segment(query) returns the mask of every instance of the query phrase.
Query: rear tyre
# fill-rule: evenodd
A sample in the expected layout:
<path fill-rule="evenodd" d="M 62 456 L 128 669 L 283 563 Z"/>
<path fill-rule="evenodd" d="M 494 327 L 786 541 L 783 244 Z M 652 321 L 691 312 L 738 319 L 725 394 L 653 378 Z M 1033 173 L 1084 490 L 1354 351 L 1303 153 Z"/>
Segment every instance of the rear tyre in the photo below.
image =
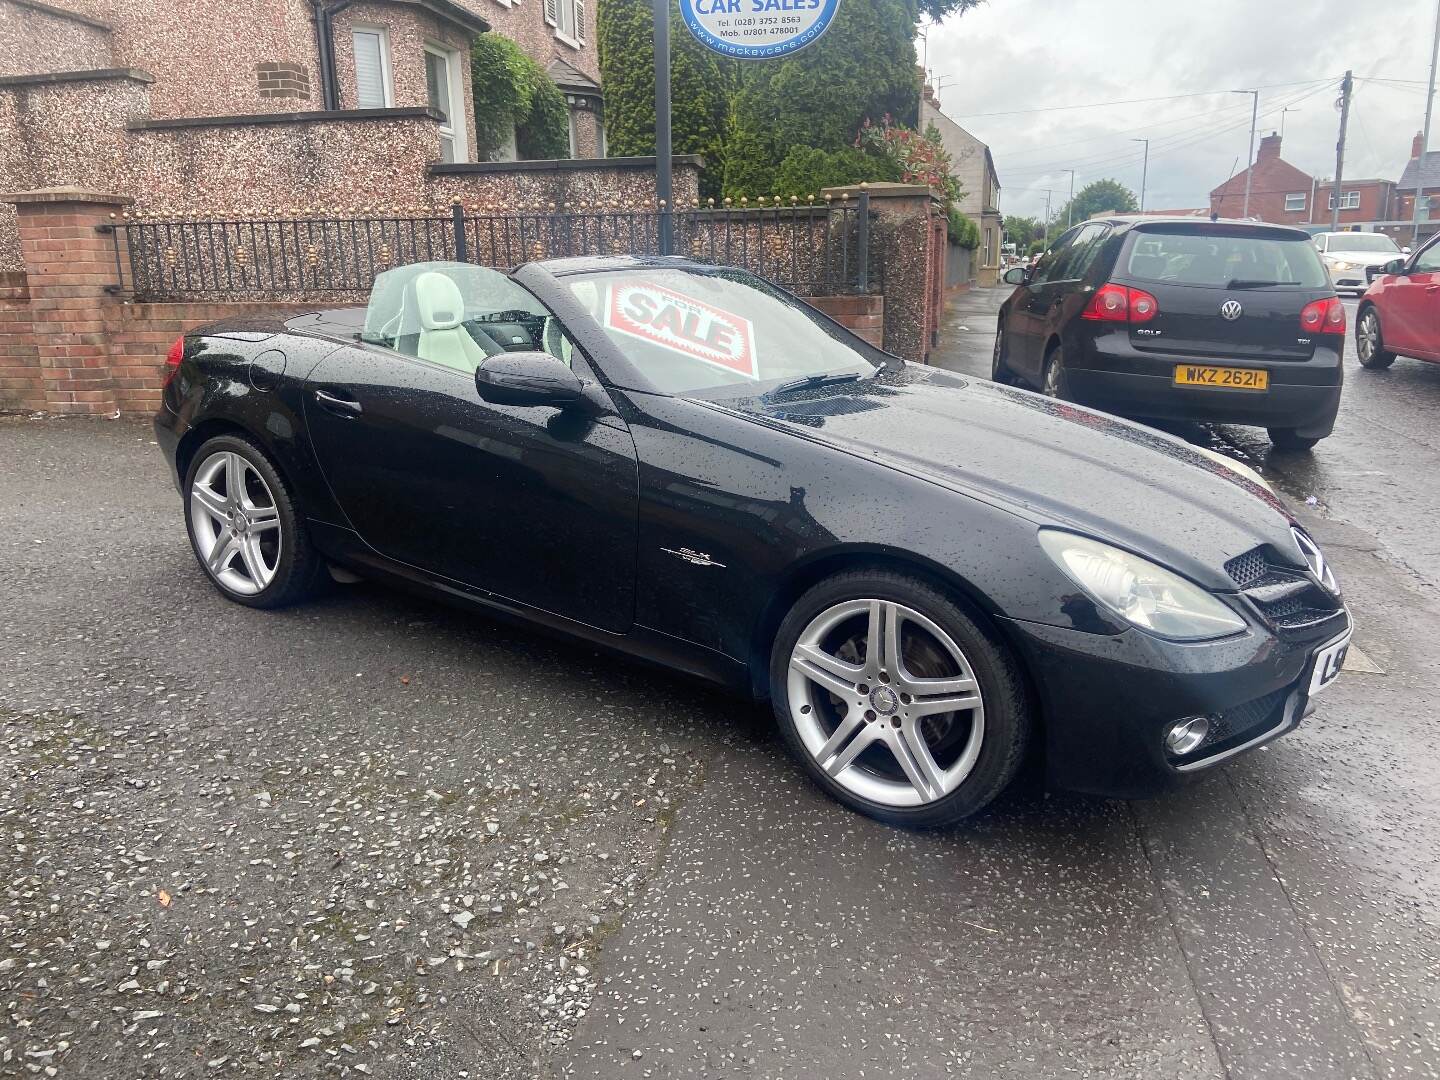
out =
<path fill-rule="evenodd" d="M 1008 345 L 1003 324 L 997 330 L 992 361 L 991 381 L 1005 385 L 1016 386 L 1020 380 L 1008 366 Z"/>
<path fill-rule="evenodd" d="M 1385 350 L 1378 313 L 1373 306 L 1367 306 L 1361 312 L 1356 325 L 1356 342 L 1357 356 L 1362 367 L 1369 369 L 1384 369 L 1390 367 L 1396 358 L 1396 353 Z"/>
<path fill-rule="evenodd" d="M 1061 400 L 1069 400 L 1068 380 L 1065 368 L 1062 348 L 1057 344 L 1047 355 L 1042 376 L 1041 392 L 1047 396 Z"/>
<path fill-rule="evenodd" d="M 1284 452 L 1304 452 L 1312 450 L 1319 442 L 1319 438 L 1304 437 L 1297 434 L 1296 429 L 1274 428 L 1268 428 L 1267 432 L 1270 440 L 1275 449 Z"/>
<path fill-rule="evenodd" d="M 950 825 L 984 808 L 1007 786 L 1020 768 L 1034 725 L 1025 682 L 1008 650 L 963 607 L 931 584 L 887 570 L 846 571 L 815 586 L 799 599 L 781 625 L 772 649 L 770 672 L 772 705 L 785 743 L 816 783 L 840 802 L 880 821 L 909 827 Z"/>
<path fill-rule="evenodd" d="M 265 454 L 247 438 L 224 434 L 204 442 L 195 453 L 185 477 L 185 520 L 192 548 L 203 570 L 226 599 L 255 608 L 273 608 L 297 602 L 315 591 L 325 573 L 325 563 L 311 543 L 304 520 L 288 487 Z"/>

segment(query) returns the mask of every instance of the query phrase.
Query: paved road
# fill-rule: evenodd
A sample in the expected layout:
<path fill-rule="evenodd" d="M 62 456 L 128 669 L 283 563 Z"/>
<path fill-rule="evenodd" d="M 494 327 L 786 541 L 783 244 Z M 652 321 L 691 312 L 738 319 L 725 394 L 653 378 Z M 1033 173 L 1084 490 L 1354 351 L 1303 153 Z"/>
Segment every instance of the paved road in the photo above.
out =
<path fill-rule="evenodd" d="M 282 1075 L 652 1077 L 1318 1078 L 1440 1077 L 1440 736 L 1433 721 L 1440 693 L 1432 457 L 1421 417 L 1440 400 L 1440 380 L 1401 362 L 1388 377 L 1353 376 L 1340 432 L 1305 465 L 1261 461 L 1291 497 L 1318 496 L 1308 515 L 1346 583 L 1365 651 L 1385 673 L 1346 672 L 1302 730 L 1169 799 L 1128 804 L 1018 789 L 964 829 L 915 835 L 872 824 L 822 799 L 785 758 L 763 713 L 705 689 L 577 647 L 362 584 L 288 613 L 260 614 L 221 601 L 191 562 L 176 501 L 145 426 L 123 423 L 0 420 L 0 711 L 4 896 L 0 896 L 0 1075 L 54 1067 L 62 1077 Z M 953 327 L 953 365 L 982 372 L 990 325 Z M 994 294 L 971 295 L 951 316 L 970 323 Z"/>

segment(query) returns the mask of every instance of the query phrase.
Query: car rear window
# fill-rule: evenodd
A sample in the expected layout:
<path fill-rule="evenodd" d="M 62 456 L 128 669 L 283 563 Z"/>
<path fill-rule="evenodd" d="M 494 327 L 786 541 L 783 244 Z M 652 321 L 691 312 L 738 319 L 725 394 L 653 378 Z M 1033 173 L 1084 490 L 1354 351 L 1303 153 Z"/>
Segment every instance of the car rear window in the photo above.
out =
<path fill-rule="evenodd" d="M 1119 265 L 1125 276 L 1134 281 L 1220 288 L 1276 286 L 1324 287 L 1328 280 L 1315 248 L 1308 239 L 1250 232 L 1215 231 L 1138 231 L 1133 234 Z"/>

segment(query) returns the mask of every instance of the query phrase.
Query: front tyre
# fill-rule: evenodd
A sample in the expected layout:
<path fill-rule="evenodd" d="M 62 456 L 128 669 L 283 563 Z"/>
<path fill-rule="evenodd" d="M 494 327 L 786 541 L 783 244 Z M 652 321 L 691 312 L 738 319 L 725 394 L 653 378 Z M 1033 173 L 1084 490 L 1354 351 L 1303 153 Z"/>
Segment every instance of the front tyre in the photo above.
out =
<path fill-rule="evenodd" d="M 953 824 L 988 805 L 1014 777 L 1024 757 L 1032 727 L 1031 708 L 1022 676 L 1008 651 L 960 605 L 928 583 L 891 571 L 846 572 L 820 583 L 800 598 L 782 623 L 773 646 L 770 672 L 773 705 L 785 743 L 818 785 L 846 805 L 878 820 L 912 828 Z"/>
<path fill-rule="evenodd" d="M 1012 386 L 1018 385 L 1019 379 L 1010 368 L 1008 364 L 1008 344 L 1003 324 L 997 328 L 992 360 L 991 381 L 1001 384 Z"/>
<path fill-rule="evenodd" d="M 296 602 L 314 591 L 325 564 L 313 547 L 290 490 L 264 453 L 254 443 L 240 436 L 221 435 L 200 445 L 187 471 L 184 488 L 186 526 L 196 558 L 213 583 L 226 598 L 251 607 L 272 608 Z"/>
<path fill-rule="evenodd" d="M 1355 331 L 1357 356 L 1362 367 L 1373 370 L 1389 368 L 1394 362 L 1397 354 L 1385 349 L 1378 312 L 1373 306 L 1368 306 L 1363 309 L 1357 322 Z"/>
<path fill-rule="evenodd" d="M 1059 400 L 1069 400 L 1068 380 L 1061 347 L 1057 344 L 1047 355 L 1042 376 L 1041 392 L 1046 396 Z"/>

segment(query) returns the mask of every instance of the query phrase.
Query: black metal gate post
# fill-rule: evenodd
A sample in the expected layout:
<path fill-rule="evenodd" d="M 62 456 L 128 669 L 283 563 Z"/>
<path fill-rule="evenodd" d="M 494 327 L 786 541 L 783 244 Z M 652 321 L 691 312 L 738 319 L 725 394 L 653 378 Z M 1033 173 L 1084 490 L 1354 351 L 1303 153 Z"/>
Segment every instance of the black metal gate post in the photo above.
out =
<path fill-rule="evenodd" d="M 857 221 L 858 292 L 866 295 L 869 291 L 869 250 L 870 244 L 869 227 L 870 223 L 869 194 L 862 186 L 858 196 Z"/>
<path fill-rule="evenodd" d="M 451 211 L 451 217 L 454 236 L 454 247 L 456 262 L 468 262 L 463 205 L 460 200 L 456 199 L 452 202 Z"/>

